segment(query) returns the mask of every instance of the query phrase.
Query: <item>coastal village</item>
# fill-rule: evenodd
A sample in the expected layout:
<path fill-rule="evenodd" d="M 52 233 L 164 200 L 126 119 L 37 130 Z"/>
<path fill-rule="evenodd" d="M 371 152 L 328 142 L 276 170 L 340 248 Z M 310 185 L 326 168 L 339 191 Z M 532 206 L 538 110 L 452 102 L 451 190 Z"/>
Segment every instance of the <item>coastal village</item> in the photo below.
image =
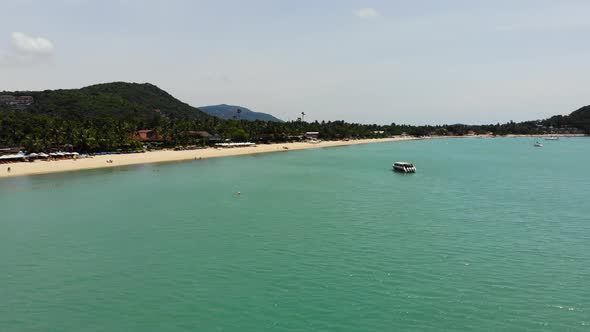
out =
<path fill-rule="evenodd" d="M 258 144 L 251 142 L 233 142 L 228 139 L 223 139 L 216 135 L 213 135 L 205 131 L 189 131 L 188 133 L 194 140 L 195 144 L 188 146 L 178 146 L 170 149 L 162 148 L 159 144 L 165 143 L 166 139 L 153 130 L 140 130 L 132 137 L 142 143 L 143 149 L 139 150 L 98 152 L 87 154 L 83 154 L 73 151 L 73 144 L 63 144 L 59 146 L 50 147 L 47 152 L 32 152 L 28 151 L 23 147 L 0 147 L 0 164 L 7 164 L 19 162 L 50 161 L 57 161 L 61 160 L 90 158 L 96 156 L 130 154 L 142 153 L 161 150 L 168 151 L 185 151 L 218 148 L 216 149 L 254 147 Z M 321 142 L 318 138 L 320 132 L 307 132 L 302 135 L 290 137 L 289 143 L 301 142 L 312 144 L 317 144 Z M 288 149 L 283 144 L 283 150 Z"/>

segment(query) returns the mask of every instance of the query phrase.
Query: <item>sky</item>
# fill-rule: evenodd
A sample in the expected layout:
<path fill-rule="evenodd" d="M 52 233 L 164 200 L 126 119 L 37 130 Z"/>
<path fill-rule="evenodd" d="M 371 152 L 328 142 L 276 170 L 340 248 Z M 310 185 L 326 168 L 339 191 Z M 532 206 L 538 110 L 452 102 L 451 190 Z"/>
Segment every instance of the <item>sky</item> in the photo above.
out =
<path fill-rule="evenodd" d="M 343 120 L 351 122 L 388 124 L 392 122 L 412 124 L 489 123 L 541 119 L 557 114 L 567 114 L 590 102 L 590 1 L 584 0 L 255 0 L 0 0 L 0 90 L 38 90 L 81 87 L 98 83 L 117 81 L 153 83 L 189 105 L 200 106 L 225 103 L 244 106 L 256 111 L 270 113 L 284 120 L 294 120 L 304 111 L 306 120 Z"/>

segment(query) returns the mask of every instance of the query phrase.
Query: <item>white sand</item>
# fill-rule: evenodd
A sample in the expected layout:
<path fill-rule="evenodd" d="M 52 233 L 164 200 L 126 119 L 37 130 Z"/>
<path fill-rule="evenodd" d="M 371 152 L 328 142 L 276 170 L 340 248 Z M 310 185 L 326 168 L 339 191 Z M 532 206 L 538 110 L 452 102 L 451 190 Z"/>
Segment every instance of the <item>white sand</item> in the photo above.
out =
<path fill-rule="evenodd" d="M 395 138 L 355 140 L 345 141 L 326 141 L 315 144 L 311 143 L 298 143 L 266 144 L 258 145 L 253 147 L 225 148 L 221 149 L 211 148 L 197 150 L 177 151 L 165 150 L 134 154 L 108 155 L 75 160 L 71 159 L 66 160 L 50 161 L 20 162 L 9 164 L 0 165 L 0 178 L 29 175 L 82 170 L 132 165 L 150 163 L 178 161 L 231 156 L 296 150 L 342 146 L 360 144 L 386 142 L 409 140 L 416 139 L 411 137 L 397 137 Z M 8 167 L 12 168 L 10 172 L 6 171 Z M 106 163 L 110 159 L 114 163 Z"/>

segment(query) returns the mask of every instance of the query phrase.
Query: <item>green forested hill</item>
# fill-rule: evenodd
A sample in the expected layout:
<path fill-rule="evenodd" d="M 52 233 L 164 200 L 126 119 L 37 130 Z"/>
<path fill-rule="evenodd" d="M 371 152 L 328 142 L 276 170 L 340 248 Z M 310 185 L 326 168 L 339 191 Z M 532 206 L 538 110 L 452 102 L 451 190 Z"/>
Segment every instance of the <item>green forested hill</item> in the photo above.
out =
<path fill-rule="evenodd" d="M 581 108 L 571 113 L 568 118 L 572 126 L 582 129 L 587 133 L 590 134 L 590 105 Z"/>
<path fill-rule="evenodd" d="M 157 109 L 161 110 L 162 115 L 180 119 L 204 119 L 210 116 L 189 105 L 178 100 L 158 87 L 148 83 L 141 84 L 135 83 L 115 82 L 89 86 L 79 89 L 48 90 L 37 92 L 5 92 L 0 94 L 31 95 L 35 98 L 34 105 L 28 110 L 33 113 L 58 116 L 73 119 L 89 119 L 107 117 L 112 117 L 121 119 L 144 118 L 152 117 Z"/>
<path fill-rule="evenodd" d="M 590 134 L 590 105 L 579 108 L 579 109 L 566 116 L 560 115 L 554 116 L 548 119 L 543 121 L 543 124 L 547 126 L 551 126 L 555 128 L 560 128 L 565 126 L 577 128 L 584 131 L 586 134 Z"/>

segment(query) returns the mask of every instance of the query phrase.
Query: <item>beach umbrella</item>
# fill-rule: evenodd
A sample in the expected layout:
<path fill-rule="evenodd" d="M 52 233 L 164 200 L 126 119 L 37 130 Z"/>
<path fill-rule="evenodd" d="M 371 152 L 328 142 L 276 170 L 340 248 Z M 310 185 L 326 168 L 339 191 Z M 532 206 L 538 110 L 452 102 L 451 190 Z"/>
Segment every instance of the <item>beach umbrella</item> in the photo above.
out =
<path fill-rule="evenodd" d="M 25 157 L 24 155 L 14 154 L 12 155 L 8 155 L 0 156 L 0 160 L 18 159 L 24 159 Z"/>

